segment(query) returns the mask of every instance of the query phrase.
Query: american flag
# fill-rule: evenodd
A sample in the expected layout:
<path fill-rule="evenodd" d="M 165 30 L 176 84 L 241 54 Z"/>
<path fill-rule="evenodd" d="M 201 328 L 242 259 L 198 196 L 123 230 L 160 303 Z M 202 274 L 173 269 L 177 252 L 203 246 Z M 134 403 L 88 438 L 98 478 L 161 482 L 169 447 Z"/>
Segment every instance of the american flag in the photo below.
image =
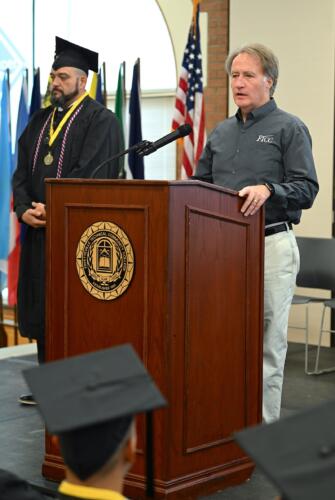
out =
<path fill-rule="evenodd" d="M 193 175 L 198 161 L 203 149 L 206 140 L 203 90 L 202 67 L 199 22 L 199 0 L 194 0 L 194 10 L 193 21 L 189 32 L 187 44 L 184 53 L 180 78 L 177 90 L 172 126 L 173 130 L 177 129 L 181 124 L 188 123 L 192 126 L 193 130 L 191 134 L 184 138 L 183 147 L 182 170 L 181 174 L 183 178 L 187 178 Z"/>

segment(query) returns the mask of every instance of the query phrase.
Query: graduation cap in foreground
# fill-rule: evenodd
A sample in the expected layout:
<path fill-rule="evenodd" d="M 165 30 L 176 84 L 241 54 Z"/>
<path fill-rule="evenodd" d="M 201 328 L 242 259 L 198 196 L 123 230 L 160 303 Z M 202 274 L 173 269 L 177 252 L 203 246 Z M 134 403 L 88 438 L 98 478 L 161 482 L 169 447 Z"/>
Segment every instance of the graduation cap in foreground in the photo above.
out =
<path fill-rule="evenodd" d="M 147 482 L 148 496 L 153 495 L 152 419 L 151 410 L 165 406 L 166 402 L 131 345 L 127 344 L 116 347 L 47 363 L 22 372 L 36 400 L 49 432 L 58 435 L 64 460 L 68 467 L 81 479 L 86 479 L 99 470 L 118 449 L 130 429 L 134 415 L 147 411 Z"/>
<path fill-rule="evenodd" d="M 91 70 L 97 73 L 98 71 L 98 53 L 95 52 L 56 36 L 55 58 L 52 67 L 55 71 L 56 70 L 62 67 L 73 67 L 81 69 L 87 74 L 89 70 Z"/>
<path fill-rule="evenodd" d="M 239 432 L 235 436 L 238 443 L 277 487 L 285 500 L 331 500 L 335 499 L 335 400 L 267 425 L 262 425 Z"/>

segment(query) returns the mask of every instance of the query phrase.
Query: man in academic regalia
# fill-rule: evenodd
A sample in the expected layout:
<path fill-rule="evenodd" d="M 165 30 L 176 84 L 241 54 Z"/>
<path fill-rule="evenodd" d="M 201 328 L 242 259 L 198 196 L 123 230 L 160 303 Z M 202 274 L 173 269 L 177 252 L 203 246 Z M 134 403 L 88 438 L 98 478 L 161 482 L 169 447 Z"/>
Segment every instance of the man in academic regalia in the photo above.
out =
<path fill-rule="evenodd" d="M 46 207 L 44 179 L 49 178 L 89 178 L 97 166 L 120 151 L 121 147 L 120 131 L 117 119 L 111 111 L 89 97 L 85 89 L 89 70 L 98 71 L 98 54 L 56 36 L 56 54 L 51 73 L 51 106 L 35 113 L 19 140 L 18 164 L 13 179 L 14 206 L 18 219 L 28 226 L 21 252 L 18 292 L 18 320 L 21 336 L 37 340 L 38 359 L 41 364 L 45 360 L 45 243 Z M 119 161 L 114 159 L 99 170 L 99 178 L 117 178 L 119 173 Z M 20 402 L 26 404 L 35 404 L 30 394 L 21 397 Z"/>

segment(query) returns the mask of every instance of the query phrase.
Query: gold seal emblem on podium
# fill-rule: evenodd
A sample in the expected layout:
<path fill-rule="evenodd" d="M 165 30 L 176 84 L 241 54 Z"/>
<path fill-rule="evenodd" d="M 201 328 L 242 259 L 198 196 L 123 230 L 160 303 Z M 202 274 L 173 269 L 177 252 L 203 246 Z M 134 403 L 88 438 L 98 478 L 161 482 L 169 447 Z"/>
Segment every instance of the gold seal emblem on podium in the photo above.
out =
<path fill-rule="evenodd" d="M 117 225 L 113 223 L 104 221 L 100 221 L 93 224 L 86 229 L 82 235 L 77 247 L 76 258 L 77 269 L 79 277 L 85 289 L 93 296 L 101 300 L 112 300 L 121 296 L 127 289 L 133 277 L 134 265 L 134 253 L 130 240 L 124 231 Z"/>

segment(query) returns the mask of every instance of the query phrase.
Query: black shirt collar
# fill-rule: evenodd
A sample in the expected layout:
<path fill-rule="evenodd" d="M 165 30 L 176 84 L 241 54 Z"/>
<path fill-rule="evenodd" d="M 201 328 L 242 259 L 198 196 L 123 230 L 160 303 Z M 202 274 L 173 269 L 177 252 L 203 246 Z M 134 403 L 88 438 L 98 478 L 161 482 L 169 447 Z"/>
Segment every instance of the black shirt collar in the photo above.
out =
<path fill-rule="evenodd" d="M 247 118 L 246 123 L 250 120 L 257 121 L 261 119 L 277 108 L 277 106 L 274 99 L 272 97 L 269 101 L 262 106 L 258 108 L 256 108 L 247 115 Z M 243 122 L 242 114 L 240 108 L 239 108 L 235 115 L 237 119 L 241 122 Z"/>

